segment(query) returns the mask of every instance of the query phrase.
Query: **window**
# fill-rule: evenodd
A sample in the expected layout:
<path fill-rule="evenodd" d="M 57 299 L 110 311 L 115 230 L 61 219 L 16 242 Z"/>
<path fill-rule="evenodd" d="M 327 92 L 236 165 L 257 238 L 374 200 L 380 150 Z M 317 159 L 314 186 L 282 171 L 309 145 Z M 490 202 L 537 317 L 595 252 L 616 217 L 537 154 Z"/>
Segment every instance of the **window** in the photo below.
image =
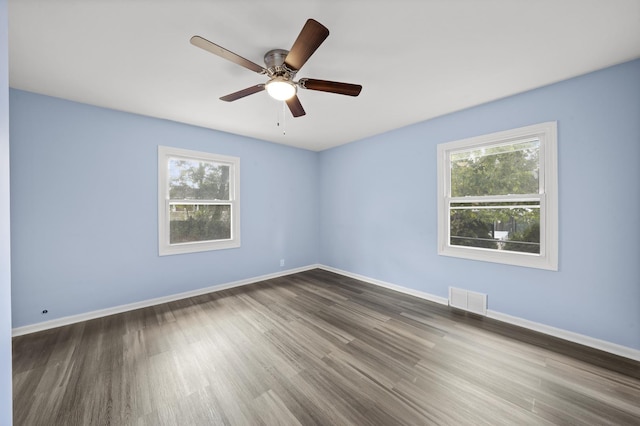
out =
<path fill-rule="evenodd" d="M 239 158 L 160 146 L 158 152 L 159 202 L 158 206 L 159 228 L 159 255 L 165 255 L 240 247 Z"/>
<path fill-rule="evenodd" d="M 555 121 L 438 145 L 438 253 L 442 255 L 545 269 L 557 270 L 558 221 L 557 206 L 557 127 Z"/>

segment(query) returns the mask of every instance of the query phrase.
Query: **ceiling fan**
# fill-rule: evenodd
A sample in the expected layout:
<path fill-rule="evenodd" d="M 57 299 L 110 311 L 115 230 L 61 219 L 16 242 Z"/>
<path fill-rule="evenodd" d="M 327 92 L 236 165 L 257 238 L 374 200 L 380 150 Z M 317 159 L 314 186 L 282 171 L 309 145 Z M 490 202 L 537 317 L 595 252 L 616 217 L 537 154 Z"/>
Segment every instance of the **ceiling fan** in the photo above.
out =
<path fill-rule="evenodd" d="M 294 81 L 296 74 L 329 35 L 329 30 L 314 19 L 308 19 L 290 50 L 274 49 L 267 52 L 264 56 L 265 68 L 197 35 L 190 39 L 191 44 L 203 49 L 255 72 L 269 76 L 269 81 L 230 94 L 219 98 L 224 101 L 231 102 L 261 91 L 265 90 L 275 99 L 285 101 L 293 116 L 297 118 L 306 114 L 297 95 L 298 88 L 327 92 L 351 96 L 358 96 L 362 88 L 361 85 L 306 78 Z"/>

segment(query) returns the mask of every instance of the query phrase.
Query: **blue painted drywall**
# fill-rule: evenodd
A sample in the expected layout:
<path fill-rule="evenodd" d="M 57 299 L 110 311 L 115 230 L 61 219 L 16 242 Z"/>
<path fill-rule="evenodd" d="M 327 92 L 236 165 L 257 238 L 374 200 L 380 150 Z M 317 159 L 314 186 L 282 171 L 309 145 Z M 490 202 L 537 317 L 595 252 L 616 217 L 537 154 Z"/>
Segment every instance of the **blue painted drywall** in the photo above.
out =
<path fill-rule="evenodd" d="M 9 130 L 8 43 L 8 31 L 7 0 L 0 0 L 0 425 L 12 425 L 12 387 L 11 300 L 10 221 L 10 160 L 9 151 L 10 147 Z"/>
<path fill-rule="evenodd" d="M 640 59 L 546 87 L 441 117 L 320 153 L 321 228 L 320 262 L 329 266 L 446 298 L 448 286 L 456 286 L 489 294 L 489 309 L 640 350 L 640 162 Z M 441 143 L 537 123 L 557 120 L 559 132 L 559 271 L 555 272 L 444 257 L 437 254 L 436 167 L 436 145 Z"/>
<path fill-rule="evenodd" d="M 287 269 L 319 262 L 323 264 L 446 298 L 449 284 L 489 294 L 489 309 L 640 350 L 640 199 L 640 60 L 624 64 L 319 153 L 300 150 L 186 125 L 113 111 L 14 90 L 10 91 L 11 125 L 11 179 L 13 298 L 13 327 L 196 289 L 278 271 L 278 259 L 287 258 Z M 436 251 L 436 144 L 551 120 L 559 121 L 560 271 L 554 272 L 442 257 Z M 156 145 L 166 145 L 239 156 L 242 162 L 242 245 L 240 249 L 162 257 L 157 256 Z M 50 312 L 45 318 L 39 313 L 46 308 Z"/>
<path fill-rule="evenodd" d="M 318 258 L 318 160 L 317 153 L 187 125 L 95 107 L 11 89 L 11 173 L 13 328 L 39 322 L 217 285 L 316 263 Z M 163 145 L 241 157 L 241 248 L 159 257 L 157 244 L 157 145 Z M 285 268 L 278 265 L 281 258 L 285 259 Z"/>

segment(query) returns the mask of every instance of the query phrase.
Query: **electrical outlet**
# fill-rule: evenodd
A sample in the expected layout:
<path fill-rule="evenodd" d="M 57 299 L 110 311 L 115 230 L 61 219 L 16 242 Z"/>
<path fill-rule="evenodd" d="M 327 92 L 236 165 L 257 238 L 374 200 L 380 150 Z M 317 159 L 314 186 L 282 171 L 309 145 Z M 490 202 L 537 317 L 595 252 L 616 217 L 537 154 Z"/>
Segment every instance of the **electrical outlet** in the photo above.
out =
<path fill-rule="evenodd" d="M 280 259 L 280 267 L 284 267 L 285 265 L 285 259 Z"/>

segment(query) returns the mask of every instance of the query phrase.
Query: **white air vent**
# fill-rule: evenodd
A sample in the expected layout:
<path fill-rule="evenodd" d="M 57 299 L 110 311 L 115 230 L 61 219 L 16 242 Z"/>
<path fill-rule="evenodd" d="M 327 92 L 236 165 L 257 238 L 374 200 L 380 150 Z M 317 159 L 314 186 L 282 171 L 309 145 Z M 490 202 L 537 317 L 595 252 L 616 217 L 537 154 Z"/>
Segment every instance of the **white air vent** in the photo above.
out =
<path fill-rule="evenodd" d="M 487 309 L 487 295 L 457 288 L 449 287 L 449 306 L 468 311 L 481 315 L 486 315 Z"/>

